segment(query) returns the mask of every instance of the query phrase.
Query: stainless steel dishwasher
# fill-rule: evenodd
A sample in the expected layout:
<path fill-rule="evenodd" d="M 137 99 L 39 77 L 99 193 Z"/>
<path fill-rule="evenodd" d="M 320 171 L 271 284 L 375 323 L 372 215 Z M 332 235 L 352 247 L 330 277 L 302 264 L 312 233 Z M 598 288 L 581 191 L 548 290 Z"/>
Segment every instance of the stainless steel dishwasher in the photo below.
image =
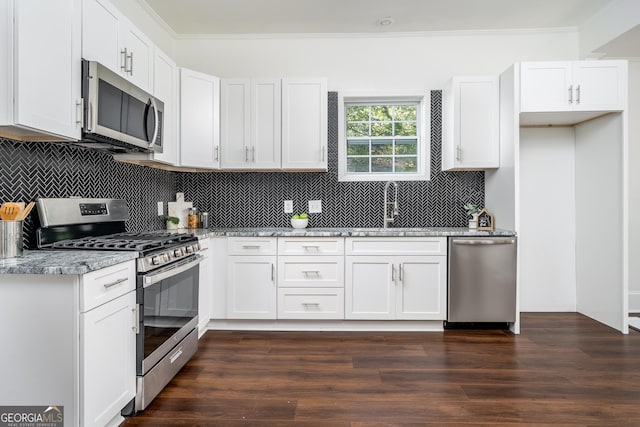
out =
<path fill-rule="evenodd" d="M 474 323 L 478 322 L 489 323 L 515 322 L 516 318 L 516 265 L 517 243 L 516 237 L 450 237 L 448 255 L 448 312 L 445 326 L 453 327 L 449 323 L 455 322 Z"/>

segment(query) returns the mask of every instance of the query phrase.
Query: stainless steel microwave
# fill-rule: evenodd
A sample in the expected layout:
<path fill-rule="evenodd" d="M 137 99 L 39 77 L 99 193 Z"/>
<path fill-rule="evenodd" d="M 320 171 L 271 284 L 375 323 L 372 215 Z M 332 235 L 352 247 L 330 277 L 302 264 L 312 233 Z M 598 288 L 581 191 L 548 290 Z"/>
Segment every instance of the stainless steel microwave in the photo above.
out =
<path fill-rule="evenodd" d="M 82 60 L 82 95 L 84 102 L 82 139 L 78 145 L 115 152 L 162 152 L 163 144 L 163 102 L 155 98 L 114 72 L 97 62 Z"/>

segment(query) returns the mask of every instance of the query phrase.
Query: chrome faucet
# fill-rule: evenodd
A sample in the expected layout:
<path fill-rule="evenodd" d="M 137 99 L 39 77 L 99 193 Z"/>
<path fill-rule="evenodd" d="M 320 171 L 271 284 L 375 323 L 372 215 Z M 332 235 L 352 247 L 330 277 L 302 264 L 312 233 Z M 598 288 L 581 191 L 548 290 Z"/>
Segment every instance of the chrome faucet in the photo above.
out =
<path fill-rule="evenodd" d="M 389 224 L 394 222 L 396 214 L 398 216 L 398 184 L 394 181 L 389 181 L 385 184 L 384 191 L 384 228 L 387 228 Z M 394 198 L 391 202 L 388 200 L 389 192 L 389 188 L 392 184 L 394 187 Z"/>

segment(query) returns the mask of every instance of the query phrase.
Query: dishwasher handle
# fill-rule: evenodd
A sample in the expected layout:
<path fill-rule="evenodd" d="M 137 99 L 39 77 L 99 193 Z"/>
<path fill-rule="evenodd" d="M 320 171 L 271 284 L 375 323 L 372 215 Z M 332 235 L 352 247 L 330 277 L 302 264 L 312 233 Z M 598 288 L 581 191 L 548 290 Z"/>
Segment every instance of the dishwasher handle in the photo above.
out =
<path fill-rule="evenodd" d="M 503 238 L 499 239 L 453 239 L 452 242 L 455 245 L 495 245 L 516 244 L 516 238 L 509 238 L 505 239 Z"/>

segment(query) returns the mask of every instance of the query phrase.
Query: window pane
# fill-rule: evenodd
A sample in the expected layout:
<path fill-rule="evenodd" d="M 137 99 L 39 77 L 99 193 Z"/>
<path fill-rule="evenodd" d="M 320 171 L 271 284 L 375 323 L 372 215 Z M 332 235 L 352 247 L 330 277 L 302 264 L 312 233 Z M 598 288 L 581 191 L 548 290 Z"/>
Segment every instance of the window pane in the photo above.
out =
<path fill-rule="evenodd" d="M 392 106 L 383 105 L 371 106 L 371 121 L 391 121 L 393 117 L 392 116 Z"/>
<path fill-rule="evenodd" d="M 369 155 L 369 140 L 353 140 L 349 139 L 347 142 L 347 156 L 356 155 Z"/>
<path fill-rule="evenodd" d="M 356 121 L 369 121 L 369 112 L 370 106 L 359 106 L 347 106 L 347 122 Z"/>
<path fill-rule="evenodd" d="M 416 122 L 395 122 L 395 135 L 400 136 L 417 136 L 416 129 Z"/>
<path fill-rule="evenodd" d="M 392 165 L 392 157 L 371 157 L 371 172 L 393 172 Z"/>
<path fill-rule="evenodd" d="M 374 122 L 371 126 L 371 136 L 392 136 L 392 123 L 390 122 Z"/>
<path fill-rule="evenodd" d="M 347 136 L 369 136 L 369 123 L 347 123 Z"/>
<path fill-rule="evenodd" d="M 417 140 L 396 140 L 395 149 L 395 154 L 400 155 L 417 155 Z"/>
<path fill-rule="evenodd" d="M 395 120 L 402 121 L 416 121 L 417 116 L 416 112 L 418 108 L 414 105 L 396 105 L 395 108 Z"/>
<path fill-rule="evenodd" d="M 405 157 L 401 158 L 395 158 L 395 171 L 398 172 L 410 173 L 417 172 L 417 157 Z"/>
<path fill-rule="evenodd" d="M 371 141 L 371 155 L 389 155 L 393 154 L 393 149 L 392 140 L 388 139 L 377 139 Z"/>
<path fill-rule="evenodd" d="M 363 158 L 359 158 L 347 157 L 347 171 L 351 173 L 354 172 L 369 172 L 369 157 Z"/>

